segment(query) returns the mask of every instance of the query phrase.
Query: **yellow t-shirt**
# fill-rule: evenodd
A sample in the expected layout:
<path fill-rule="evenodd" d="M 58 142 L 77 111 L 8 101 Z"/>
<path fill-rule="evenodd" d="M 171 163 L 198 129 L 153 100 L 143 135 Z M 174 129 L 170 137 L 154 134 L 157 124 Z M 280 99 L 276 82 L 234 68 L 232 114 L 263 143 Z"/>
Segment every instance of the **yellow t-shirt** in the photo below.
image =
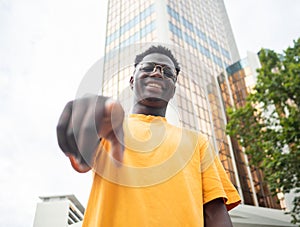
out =
<path fill-rule="evenodd" d="M 236 190 L 228 178 L 217 156 L 204 136 L 196 132 L 171 125 L 166 122 L 165 118 L 138 114 L 133 114 L 124 123 L 125 147 L 123 165 L 118 165 L 110 155 L 110 144 L 103 139 L 96 155 L 94 170 L 94 179 L 90 196 L 84 218 L 83 227 L 90 227 L 107 226 L 111 227 L 154 226 L 203 226 L 203 204 L 218 198 L 223 198 L 228 209 L 235 207 L 240 202 L 240 198 Z"/>

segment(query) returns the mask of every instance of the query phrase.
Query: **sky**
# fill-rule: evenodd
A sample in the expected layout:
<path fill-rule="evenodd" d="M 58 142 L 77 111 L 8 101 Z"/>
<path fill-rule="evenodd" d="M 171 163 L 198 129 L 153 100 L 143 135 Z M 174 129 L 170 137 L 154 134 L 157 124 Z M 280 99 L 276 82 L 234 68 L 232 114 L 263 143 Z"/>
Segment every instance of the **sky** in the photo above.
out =
<path fill-rule="evenodd" d="M 92 182 L 92 174 L 77 174 L 71 167 L 67 159 L 57 146 L 55 129 L 60 114 L 66 102 L 75 98 L 76 92 L 82 78 L 92 65 L 103 56 L 107 1 L 84 0 L 0 0 L 0 129 L 0 226 L 21 227 L 32 226 L 36 207 L 40 196 L 47 196 L 67 194 L 74 194 L 85 207 Z M 300 37 L 300 13 L 300 0 L 225 0 L 226 6 L 239 51 L 242 58 L 246 56 L 247 51 L 257 52 L 261 47 L 269 48 L 279 52 L 292 45 L 292 41 Z"/>

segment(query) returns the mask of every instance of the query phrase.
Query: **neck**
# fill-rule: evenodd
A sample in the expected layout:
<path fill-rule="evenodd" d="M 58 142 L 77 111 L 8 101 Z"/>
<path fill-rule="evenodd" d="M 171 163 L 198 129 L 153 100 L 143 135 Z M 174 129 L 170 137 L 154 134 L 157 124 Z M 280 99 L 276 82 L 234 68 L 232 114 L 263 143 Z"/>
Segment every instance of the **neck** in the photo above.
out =
<path fill-rule="evenodd" d="M 132 111 L 133 114 L 140 114 L 149 115 L 165 117 L 167 106 L 168 105 L 161 107 L 157 107 L 149 105 L 145 105 L 141 103 L 136 103 L 133 108 Z"/>

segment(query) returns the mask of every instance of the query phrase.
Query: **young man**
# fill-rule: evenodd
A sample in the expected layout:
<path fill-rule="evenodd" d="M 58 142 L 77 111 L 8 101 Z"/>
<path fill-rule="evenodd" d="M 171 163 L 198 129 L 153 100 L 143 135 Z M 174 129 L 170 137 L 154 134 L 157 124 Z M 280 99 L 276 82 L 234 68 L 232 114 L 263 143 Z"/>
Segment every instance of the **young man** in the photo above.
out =
<path fill-rule="evenodd" d="M 124 119 L 124 112 L 121 105 L 117 102 L 102 96 L 84 98 L 68 103 L 62 113 L 57 128 L 58 143 L 63 151 L 70 159 L 73 168 L 79 172 L 86 172 L 91 169 L 95 172 L 92 188 L 83 223 L 83 227 L 114 226 L 202 226 L 224 227 L 232 226 L 227 210 L 231 209 L 240 203 L 239 195 L 229 180 L 217 156 L 204 136 L 196 132 L 170 125 L 165 118 L 166 111 L 169 101 L 175 95 L 177 77 L 180 69 L 177 61 L 169 50 L 161 46 L 153 46 L 136 57 L 134 74 L 130 79 L 130 85 L 134 95 L 134 100 L 132 112 L 129 117 Z"/>

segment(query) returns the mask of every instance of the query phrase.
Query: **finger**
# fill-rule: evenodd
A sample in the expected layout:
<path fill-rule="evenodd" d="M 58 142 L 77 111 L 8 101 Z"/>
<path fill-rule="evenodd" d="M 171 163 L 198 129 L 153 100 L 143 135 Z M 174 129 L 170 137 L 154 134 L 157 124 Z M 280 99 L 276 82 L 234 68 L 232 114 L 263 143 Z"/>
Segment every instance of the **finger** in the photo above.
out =
<path fill-rule="evenodd" d="M 58 145 L 65 154 L 71 154 L 75 155 L 74 151 L 69 147 L 67 136 L 67 131 L 71 117 L 72 109 L 72 102 L 68 102 L 70 103 L 67 103 L 60 117 L 56 128 Z"/>
<path fill-rule="evenodd" d="M 110 99 L 108 99 L 105 103 L 105 114 L 104 112 L 105 119 L 109 119 L 111 123 L 113 129 L 119 128 L 122 123 L 123 125 L 124 115 L 124 111 L 122 105 L 117 101 Z"/>

